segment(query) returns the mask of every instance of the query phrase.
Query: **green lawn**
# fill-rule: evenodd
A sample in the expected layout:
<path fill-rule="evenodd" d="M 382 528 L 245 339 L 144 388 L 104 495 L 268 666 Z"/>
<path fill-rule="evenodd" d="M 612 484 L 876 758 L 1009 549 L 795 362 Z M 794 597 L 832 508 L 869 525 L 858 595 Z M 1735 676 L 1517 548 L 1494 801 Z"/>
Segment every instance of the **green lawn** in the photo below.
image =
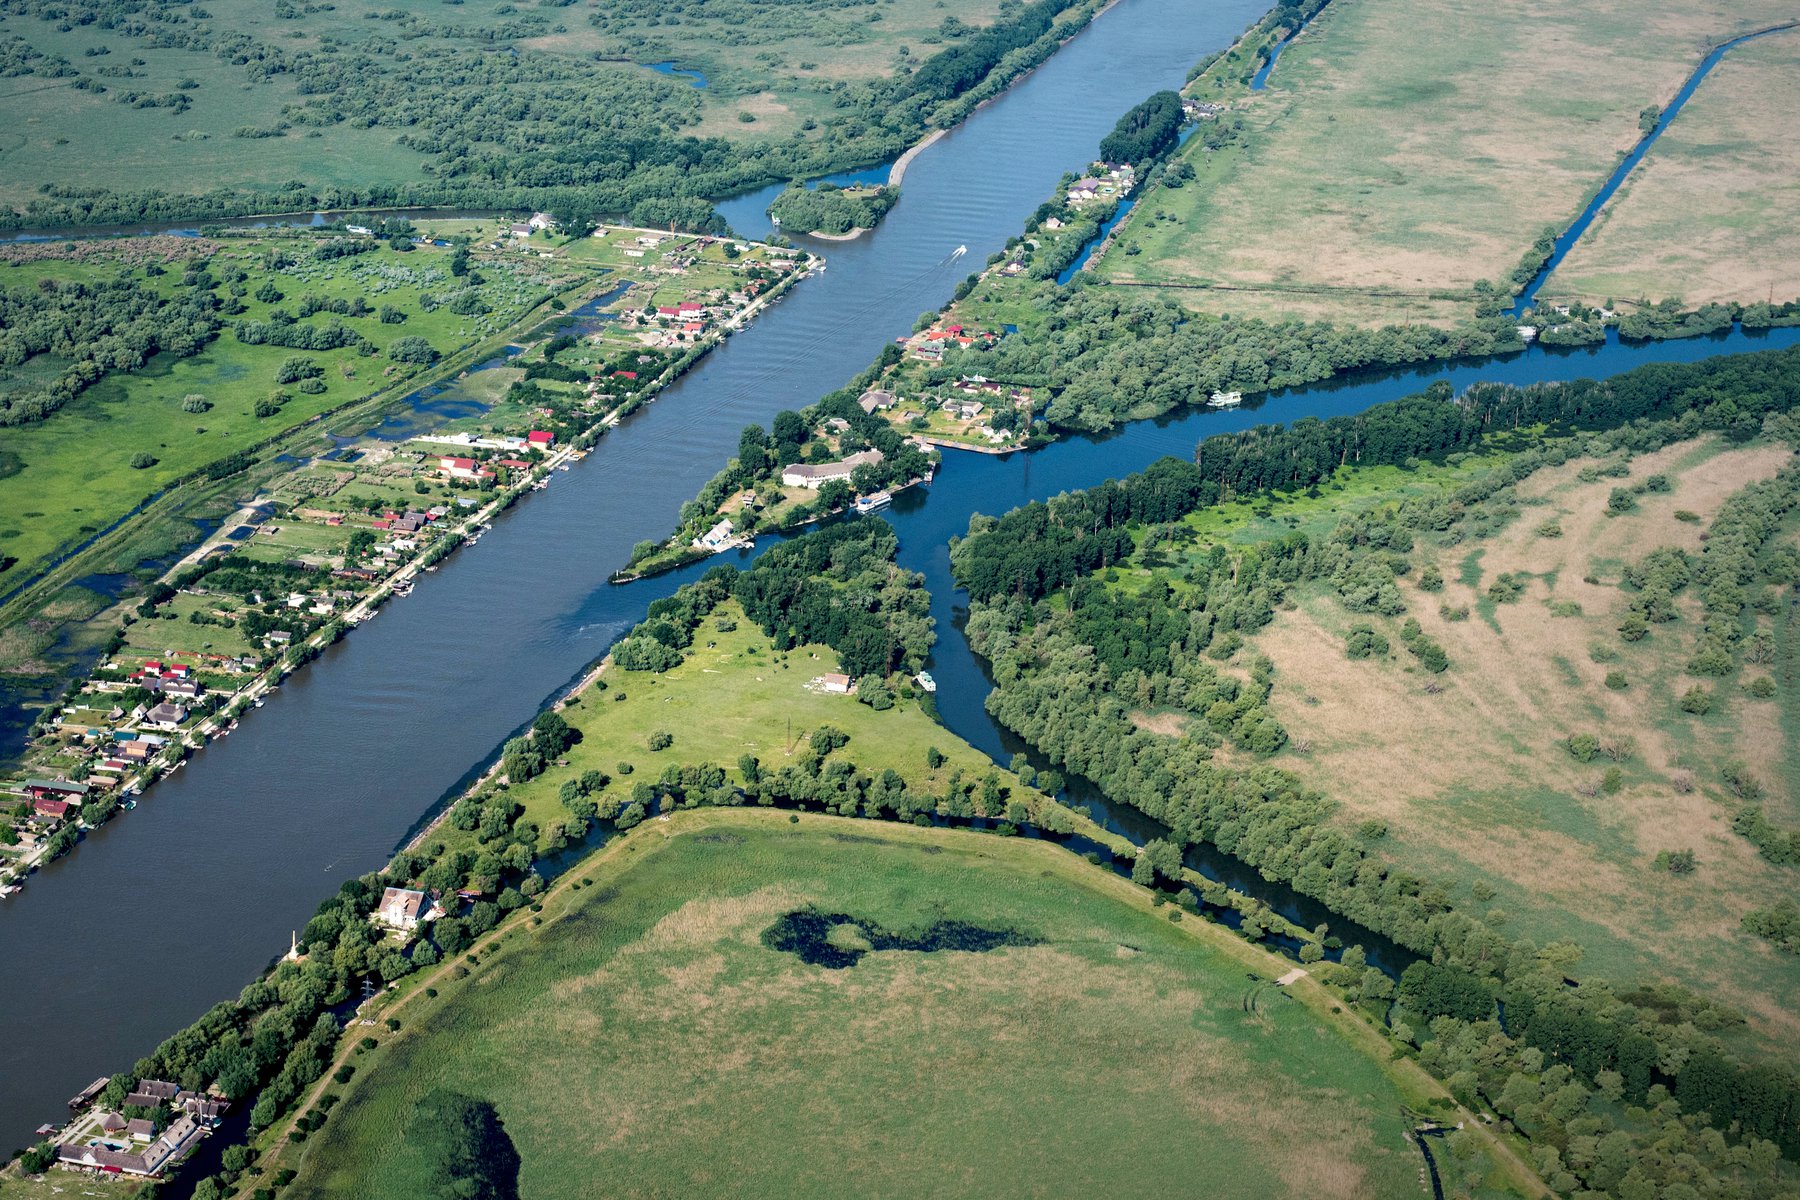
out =
<path fill-rule="evenodd" d="M 408 1004 L 401 1034 L 354 1060 L 359 1068 L 323 1131 L 312 1134 L 287 1197 L 444 1195 L 413 1115 L 422 1097 L 446 1088 L 494 1105 L 523 1161 L 519 1192 L 546 1200 L 595 1194 L 840 1195 L 1198 1194 L 1251 1197 L 1395 1197 L 1415 1194 L 1420 1161 L 1404 1140 L 1403 1101 L 1379 1066 L 1280 990 L 1260 986 L 1238 957 L 1207 945 L 1207 930 L 1154 917 L 1131 887 L 1044 843 L 780 813 L 711 810 L 644 825 L 577 869 L 590 886 L 554 896 L 538 926 L 517 928 L 461 982 L 445 976 L 440 996 Z M 1037 941 L 984 953 L 885 951 L 833 971 L 765 945 L 761 936 L 783 915 L 809 906 L 891 932 L 917 933 L 940 921 L 962 921 Z"/>
<path fill-rule="evenodd" d="M 976 778 L 995 768 L 985 756 L 937 723 L 923 707 L 923 698 L 899 698 L 894 708 L 880 713 L 851 696 L 823 694 L 805 686 L 816 676 L 840 670 L 834 650 L 809 644 L 781 654 L 731 599 L 703 621 L 686 660 L 665 674 L 627 672 L 609 664 L 602 676 L 605 688 L 590 687 L 562 712 L 583 737 L 568 753 L 565 766 L 552 766 L 543 776 L 509 789 L 509 796 L 525 805 L 527 817 L 544 829 L 567 816 L 557 794 L 562 783 L 592 768 L 613 777 L 612 790 L 627 791 L 638 781 L 653 781 L 669 765 L 719 764 L 739 781 L 738 758 L 749 753 L 773 771 L 804 750 L 810 733 L 827 724 L 849 734 L 849 743 L 834 754 L 875 775 L 891 766 L 917 789 L 941 790 L 954 770 Z M 475 836 L 444 825 L 432 836 L 453 845 L 475 845 Z M 648 750 L 649 736 L 658 730 L 674 734 L 673 745 L 659 753 Z M 928 769 L 926 754 L 935 745 L 946 758 L 942 768 Z M 1009 773 L 1002 772 L 1015 794 L 1036 796 Z M 632 763 L 632 775 L 622 775 L 619 763 Z"/>

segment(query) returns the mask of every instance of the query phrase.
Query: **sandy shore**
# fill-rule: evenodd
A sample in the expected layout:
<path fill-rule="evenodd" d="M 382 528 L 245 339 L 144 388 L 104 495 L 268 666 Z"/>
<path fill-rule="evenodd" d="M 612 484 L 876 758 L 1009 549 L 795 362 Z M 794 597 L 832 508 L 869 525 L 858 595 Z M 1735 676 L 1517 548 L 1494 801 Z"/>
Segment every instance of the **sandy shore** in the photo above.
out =
<path fill-rule="evenodd" d="M 906 171 L 912 160 L 920 153 L 945 135 L 948 131 L 938 128 L 906 151 L 893 163 L 888 180 L 888 186 L 897 187 L 902 183 Z"/>

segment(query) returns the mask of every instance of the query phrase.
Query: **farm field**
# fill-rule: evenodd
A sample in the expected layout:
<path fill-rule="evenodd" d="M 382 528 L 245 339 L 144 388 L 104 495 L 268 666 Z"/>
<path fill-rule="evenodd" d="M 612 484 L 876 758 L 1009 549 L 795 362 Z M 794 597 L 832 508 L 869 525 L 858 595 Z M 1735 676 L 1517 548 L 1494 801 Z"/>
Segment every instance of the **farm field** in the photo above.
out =
<path fill-rule="evenodd" d="M 1734 48 L 1716 67 L 1590 229 L 1548 280 L 1543 298 L 1594 302 L 1679 299 L 1688 307 L 1713 302 L 1749 303 L 1800 296 L 1800 238 L 1789 216 L 1800 206 L 1800 97 L 1791 83 L 1800 67 L 1800 32 L 1792 29 Z"/>
<path fill-rule="evenodd" d="M 1115 284 L 1168 285 L 1168 296 L 1202 311 L 1380 324 L 1395 321 L 1453 324 L 1473 316 L 1477 280 L 1501 287 L 1544 229 L 1566 225 L 1639 133 L 1639 111 L 1668 101 L 1711 44 L 1792 14 L 1780 5 L 1707 3 L 1645 17 L 1641 7 L 1614 0 L 1576 7 L 1539 3 L 1498 7 L 1465 0 L 1335 0 L 1283 54 L 1266 91 L 1225 97 L 1231 109 L 1217 120 L 1242 126 L 1236 136 L 1212 151 L 1196 136 L 1178 157 L 1195 171 L 1193 183 L 1146 194 L 1096 271 Z"/>
<path fill-rule="evenodd" d="M 711 810 L 645 824 L 576 869 L 584 886 L 556 893 L 536 926 L 520 929 L 435 998 L 415 997 L 396 1036 L 362 1057 L 324 1129 L 310 1135 L 287 1197 L 424 1195 L 434 1169 L 416 1113 L 422 1100 L 448 1090 L 493 1107 L 519 1157 L 518 1193 L 544 1197 L 589 1195 L 596 1178 L 622 1194 L 839 1195 L 849 1178 L 860 1195 L 916 1194 L 925 1179 L 951 1181 L 958 1194 L 1083 1193 L 1122 1185 L 1139 1194 L 1198 1187 L 1228 1196 L 1406 1196 L 1419 1189 L 1417 1152 L 1403 1140 L 1406 1101 L 1374 1062 L 1236 957 L 1207 944 L 1207 928 L 1152 917 L 1140 892 L 1050 846 L 972 834 L 775 813 Z M 1026 942 L 986 951 L 876 951 L 839 970 L 810 964 L 763 939 L 783 916 L 808 910 L 851 917 L 829 940 L 848 948 L 880 931 L 918 936 L 940 922 L 963 922 Z"/>
<path fill-rule="evenodd" d="M 1729 498 L 1793 465 L 1793 450 L 1777 443 L 1730 446 L 1709 437 L 1629 459 L 1581 457 L 1527 476 L 1484 534 L 1449 547 L 1424 537 L 1413 545 L 1408 573 L 1396 581 L 1408 618 L 1448 653 L 1449 670 L 1429 675 L 1405 649 L 1401 618 L 1350 611 L 1331 582 L 1305 583 L 1246 644 L 1274 664 L 1270 708 L 1292 739 L 1277 761 L 1339 804 L 1335 819 L 1348 830 L 1379 823 L 1383 858 L 1468 889 L 1472 911 L 1535 943 L 1576 942 L 1585 952 L 1571 970 L 1618 980 L 1673 979 L 1742 1010 L 1765 1044 L 1791 1044 L 1800 1022 L 1789 1000 L 1800 981 L 1800 964 L 1739 927 L 1742 916 L 1788 890 L 1790 869 L 1767 860 L 1732 824 L 1743 802 L 1732 778 L 1757 780 L 1768 819 L 1785 828 L 1800 821 L 1792 724 L 1799 709 L 1784 648 L 1792 635 L 1785 610 L 1747 612 L 1743 656 L 1722 677 L 1692 672 L 1702 614 L 1700 596 L 1678 593 L 1672 619 L 1630 642 L 1618 630 L 1637 594 L 1623 578 L 1655 550 L 1675 547 L 1695 559 Z M 1483 455 L 1447 464 L 1345 471 L 1319 496 L 1285 496 L 1203 510 L 1181 523 L 1196 539 L 1174 566 L 1218 543 L 1250 547 L 1298 534 L 1323 540 L 1343 523 L 1447 494 L 1505 458 Z M 1356 625 L 1372 627 L 1391 646 L 1362 661 L 1346 656 L 1346 638 Z M 1657 858 L 1685 850 L 1696 857 L 1692 873 L 1671 874 Z M 1641 492 L 1629 513 L 1607 515 L 1616 489 Z M 1142 569 L 1122 573 L 1114 586 L 1138 592 L 1154 577 Z M 1709 694 L 1708 711 L 1685 712 L 1680 703 L 1694 686 Z M 1577 758 L 1566 742 L 1584 733 L 1597 739 L 1597 752 Z M 1800 526 L 1790 515 L 1775 544 L 1792 547 Z M 1777 684 L 1767 696 L 1751 686 L 1764 676 Z M 1420 586 L 1435 567 L 1441 590 Z"/>

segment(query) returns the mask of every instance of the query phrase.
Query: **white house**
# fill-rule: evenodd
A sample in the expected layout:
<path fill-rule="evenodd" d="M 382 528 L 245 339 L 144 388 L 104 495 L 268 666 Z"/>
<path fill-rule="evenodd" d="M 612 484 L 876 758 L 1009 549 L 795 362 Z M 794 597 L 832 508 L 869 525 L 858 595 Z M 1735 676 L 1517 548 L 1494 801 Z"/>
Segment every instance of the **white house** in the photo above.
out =
<path fill-rule="evenodd" d="M 728 519 L 723 519 L 694 541 L 693 545 L 697 548 L 715 552 L 724 548 L 729 544 L 733 531 L 733 523 Z"/>
<path fill-rule="evenodd" d="M 781 479 L 784 486 L 806 488 L 814 491 L 826 483 L 838 480 L 848 481 L 857 466 L 878 464 L 885 459 L 879 450 L 871 449 L 848 456 L 839 462 L 812 464 L 794 464 L 783 467 Z"/>
<path fill-rule="evenodd" d="M 394 929 L 408 931 L 415 929 L 423 918 L 430 905 L 428 894 L 419 890 L 387 887 L 375 914 L 375 919 L 380 923 Z"/>
<path fill-rule="evenodd" d="M 533 230 L 552 230 L 555 226 L 555 220 L 550 214 L 542 212 L 532 214 L 527 223 L 529 228 Z"/>

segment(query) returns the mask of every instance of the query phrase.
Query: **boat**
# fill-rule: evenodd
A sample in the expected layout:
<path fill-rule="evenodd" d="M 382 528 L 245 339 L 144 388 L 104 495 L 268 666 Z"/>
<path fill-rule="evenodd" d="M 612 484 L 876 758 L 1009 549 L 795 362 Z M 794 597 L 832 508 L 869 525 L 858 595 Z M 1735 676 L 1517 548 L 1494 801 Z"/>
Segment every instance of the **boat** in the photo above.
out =
<path fill-rule="evenodd" d="M 261 698 L 257 698 L 254 702 L 255 708 L 260 708 L 264 706 L 264 700 Z"/>
<path fill-rule="evenodd" d="M 934 694 L 937 689 L 937 684 L 934 678 L 929 672 L 922 671 L 914 678 L 917 684 L 925 693 Z"/>
<path fill-rule="evenodd" d="M 891 504 L 892 498 L 888 491 L 884 490 L 857 499 L 853 506 L 856 512 L 860 514 L 873 512 L 886 507 Z"/>
<path fill-rule="evenodd" d="M 1225 408 L 1236 407 L 1242 403 L 1242 393 L 1237 391 L 1226 392 L 1220 391 L 1214 391 L 1207 402 L 1210 407 L 1219 408 Z"/>

